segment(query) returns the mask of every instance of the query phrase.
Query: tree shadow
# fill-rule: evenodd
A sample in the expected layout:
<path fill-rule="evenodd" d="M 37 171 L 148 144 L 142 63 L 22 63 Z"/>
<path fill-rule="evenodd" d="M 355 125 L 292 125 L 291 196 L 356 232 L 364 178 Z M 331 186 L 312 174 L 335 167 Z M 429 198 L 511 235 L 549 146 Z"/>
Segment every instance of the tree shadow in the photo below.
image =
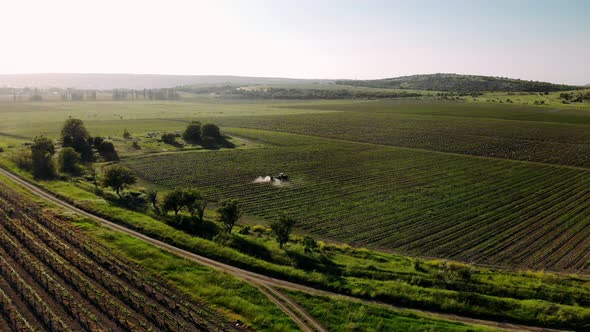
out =
<path fill-rule="evenodd" d="M 341 276 L 343 273 L 342 267 L 331 260 L 324 254 L 312 255 L 308 255 L 302 254 L 297 251 L 285 250 L 290 259 L 294 262 L 296 267 L 308 271 L 315 271 L 325 273 L 332 276 Z"/>
<path fill-rule="evenodd" d="M 203 148 L 211 150 L 217 150 L 221 148 L 235 148 L 235 144 L 228 140 L 232 137 L 226 136 L 221 136 L 216 138 L 210 137 L 203 137 L 200 143 Z"/>

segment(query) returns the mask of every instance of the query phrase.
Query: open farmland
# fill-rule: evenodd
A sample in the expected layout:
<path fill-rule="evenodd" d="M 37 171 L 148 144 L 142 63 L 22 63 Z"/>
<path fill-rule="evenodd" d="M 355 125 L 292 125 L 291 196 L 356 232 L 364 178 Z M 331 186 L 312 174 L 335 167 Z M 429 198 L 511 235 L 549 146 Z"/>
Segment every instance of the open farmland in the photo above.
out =
<path fill-rule="evenodd" d="M 131 160 L 126 163 L 145 179 L 160 187 L 169 188 L 191 186 L 200 188 L 212 198 L 232 197 L 241 199 L 248 213 L 265 218 L 274 218 L 281 213 L 288 213 L 300 220 L 299 229 L 327 238 L 414 254 L 450 258 L 483 263 L 586 272 L 590 271 L 590 171 L 572 168 L 438 153 L 256 130 L 227 129 L 232 134 L 261 142 L 262 147 L 255 149 L 148 156 Z M 256 177 L 283 172 L 288 172 L 292 179 L 288 184 L 277 186 L 267 183 L 253 183 Z"/>
<path fill-rule="evenodd" d="M 361 101 L 310 103 L 298 105 L 276 105 L 281 108 L 317 110 L 317 113 L 303 116 L 294 115 L 223 118 L 217 122 L 229 126 L 289 132 L 306 135 L 380 144 L 462 154 L 586 167 L 590 167 L 590 111 L 574 109 L 560 109 L 552 107 L 536 107 L 520 105 L 502 105 L 487 103 L 412 101 Z"/>
<path fill-rule="evenodd" d="M 57 331 L 93 331 L 146 330 L 159 331 L 232 330 L 231 325 L 223 321 L 208 307 L 185 296 L 164 281 L 150 277 L 138 266 L 115 256 L 109 249 L 90 239 L 72 227 L 70 223 L 52 212 L 41 207 L 0 182 L 0 297 L 1 309 L 0 329 L 5 330 L 32 331 L 36 330 Z"/>

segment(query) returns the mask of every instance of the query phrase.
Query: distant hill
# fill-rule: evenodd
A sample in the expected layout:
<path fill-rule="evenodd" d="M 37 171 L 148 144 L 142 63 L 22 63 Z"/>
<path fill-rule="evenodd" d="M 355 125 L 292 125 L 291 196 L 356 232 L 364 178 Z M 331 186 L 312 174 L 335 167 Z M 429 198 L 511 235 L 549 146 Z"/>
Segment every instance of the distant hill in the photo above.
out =
<path fill-rule="evenodd" d="M 240 85 L 259 84 L 291 84 L 319 82 L 322 80 L 315 80 L 280 78 L 256 77 L 228 76 L 204 75 L 159 75 L 137 74 L 16 74 L 14 75 L 0 75 L 0 87 L 8 87 L 21 88 L 26 87 L 49 88 L 65 88 L 88 89 L 104 90 L 115 89 L 139 89 L 170 88 L 178 86 L 191 85 L 197 85 L 236 84 Z"/>
<path fill-rule="evenodd" d="M 469 75 L 447 74 L 442 74 L 419 75 L 415 75 L 394 78 L 371 80 L 338 80 L 335 84 L 341 84 L 381 88 L 389 88 L 454 92 L 504 91 L 545 92 L 570 90 L 579 89 L 580 87 L 525 80 L 497 77 Z"/>

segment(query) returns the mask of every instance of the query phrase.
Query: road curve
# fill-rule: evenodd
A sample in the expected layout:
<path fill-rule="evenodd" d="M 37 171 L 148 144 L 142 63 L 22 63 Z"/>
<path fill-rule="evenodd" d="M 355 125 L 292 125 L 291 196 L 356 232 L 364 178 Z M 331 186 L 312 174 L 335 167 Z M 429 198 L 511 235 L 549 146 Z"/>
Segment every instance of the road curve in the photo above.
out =
<path fill-rule="evenodd" d="M 296 303 L 280 292 L 275 288 L 281 288 L 300 291 L 318 295 L 335 296 L 351 301 L 382 306 L 397 310 L 403 309 L 425 314 L 436 318 L 459 322 L 486 326 L 509 331 L 563 331 L 565 330 L 552 329 L 509 323 L 479 319 L 418 309 L 406 308 L 371 300 L 366 300 L 322 290 L 296 283 L 274 278 L 239 268 L 193 253 L 158 240 L 85 211 L 61 199 L 32 183 L 0 167 L 0 173 L 34 194 L 56 205 L 94 220 L 107 227 L 142 240 L 162 249 L 202 265 L 222 271 L 244 280 L 261 290 L 275 304 L 295 321 L 303 331 L 326 331 L 317 320 L 310 315 Z"/>

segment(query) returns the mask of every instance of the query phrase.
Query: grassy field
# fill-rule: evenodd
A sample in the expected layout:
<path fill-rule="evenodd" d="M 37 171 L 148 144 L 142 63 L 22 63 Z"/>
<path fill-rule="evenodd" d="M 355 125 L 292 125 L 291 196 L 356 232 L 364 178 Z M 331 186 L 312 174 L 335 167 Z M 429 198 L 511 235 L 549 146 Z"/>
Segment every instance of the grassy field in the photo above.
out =
<path fill-rule="evenodd" d="M 430 318 L 417 316 L 414 313 L 394 311 L 377 305 L 367 305 L 350 301 L 322 296 L 314 296 L 300 292 L 288 292 L 289 296 L 299 303 L 309 312 L 320 319 L 322 325 L 330 331 L 365 331 L 369 332 L 386 331 L 470 331 L 493 331 L 493 329 L 473 326 Z"/>

